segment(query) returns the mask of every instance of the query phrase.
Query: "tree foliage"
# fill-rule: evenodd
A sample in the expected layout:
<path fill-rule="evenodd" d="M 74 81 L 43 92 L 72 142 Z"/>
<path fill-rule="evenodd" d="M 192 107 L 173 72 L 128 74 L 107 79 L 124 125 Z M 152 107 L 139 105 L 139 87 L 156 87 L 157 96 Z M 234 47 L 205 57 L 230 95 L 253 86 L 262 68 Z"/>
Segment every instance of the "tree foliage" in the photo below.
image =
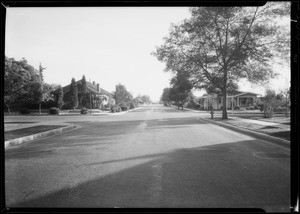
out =
<path fill-rule="evenodd" d="M 113 94 L 114 100 L 115 98 L 116 105 L 118 105 L 129 106 L 130 102 L 133 98 L 132 94 L 129 92 L 127 90 L 125 86 L 119 83 L 119 84 L 116 85 L 116 88 L 114 93 Z"/>
<path fill-rule="evenodd" d="M 13 58 L 9 58 L 5 56 L 5 61 L 4 84 L 4 102 L 10 114 L 10 105 L 12 104 L 27 105 L 31 103 L 36 103 L 41 102 L 43 91 L 42 84 L 39 73 L 34 67 L 28 64 L 26 59 L 22 57 L 22 60 L 18 61 Z"/>
<path fill-rule="evenodd" d="M 81 84 L 81 88 L 82 96 L 79 98 L 81 98 L 81 102 L 80 100 L 82 107 L 86 107 L 87 103 L 89 99 L 87 92 L 87 87 L 85 75 L 82 76 Z"/>
<path fill-rule="evenodd" d="M 187 72 L 178 71 L 176 75 L 171 80 L 171 87 L 170 91 L 169 98 L 177 104 L 179 108 L 179 106 L 180 104 L 183 109 L 183 105 L 187 102 L 190 95 L 191 90 L 193 87 L 193 85 L 189 79 L 189 76 Z"/>
<path fill-rule="evenodd" d="M 166 88 L 165 89 L 164 87 L 163 92 L 160 99 L 163 103 L 164 102 L 165 105 L 170 105 L 171 100 L 170 99 L 170 88 L 168 87 Z"/>
<path fill-rule="evenodd" d="M 143 102 L 143 103 L 147 104 L 151 103 L 151 100 L 149 96 L 147 95 L 143 95 L 142 94 L 141 99 Z"/>
<path fill-rule="evenodd" d="M 60 110 L 62 108 L 64 104 L 63 97 L 64 95 L 63 90 L 61 86 L 59 86 L 58 91 L 58 96 L 57 105 Z"/>
<path fill-rule="evenodd" d="M 278 26 L 277 19 L 290 13 L 290 5 L 286 2 L 268 2 L 264 7 L 204 7 L 190 8 L 191 18 L 186 19 L 177 25 L 172 25 L 168 36 L 164 38 L 164 44 L 158 47 L 153 53 L 160 61 L 165 62 L 166 66 L 165 71 L 177 72 L 178 70 L 186 72 L 190 74 L 194 87 L 216 92 L 223 95 L 223 103 L 226 107 L 226 96 L 228 91 L 236 88 L 238 82 L 241 78 L 245 78 L 254 83 L 264 83 L 276 75 L 272 69 L 271 65 L 276 57 L 289 54 L 289 32 Z M 222 119 L 228 119 L 226 108 L 223 108 Z"/>
<path fill-rule="evenodd" d="M 71 108 L 75 109 L 76 108 L 78 107 L 78 91 L 77 84 L 74 77 L 73 79 L 72 77 L 70 88 L 70 102 Z"/>

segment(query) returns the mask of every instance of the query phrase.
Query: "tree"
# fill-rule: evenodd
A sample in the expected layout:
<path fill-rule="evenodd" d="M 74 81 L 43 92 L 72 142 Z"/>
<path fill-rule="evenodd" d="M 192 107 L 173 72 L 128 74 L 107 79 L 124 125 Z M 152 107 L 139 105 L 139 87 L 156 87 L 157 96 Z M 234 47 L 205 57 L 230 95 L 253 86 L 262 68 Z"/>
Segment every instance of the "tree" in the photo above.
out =
<path fill-rule="evenodd" d="M 151 103 L 151 100 L 149 96 L 147 95 L 142 95 L 141 98 L 142 101 L 147 104 Z"/>
<path fill-rule="evenodd" d="M 168 37 L 165 37 L 165 42 L 152 53 L 161 61 L 166 63 L 165 71 L 175 72 L 178 70 L 183 70 L 191 75 L 193 86 L 200 89 L 203 88 L 209 90 L 218 90 L 223 98 L 223 106 L 226 106 L 226 99 L 227 93 L 230 87 L 235 87 L 241 78 L 245 78 L 254 83 L 264 83 L 276 75 L 271 66 L 274 61 L 275 57 L 281 57 L 289 54 L 289 29 L 285 30 L 277 24 L 277 18 L 290 15 L 290 4 L 287 2 L 268 2 L 264 7 L 206 7 L 190 8 L 191 18 L 185 19 L 182 23 L 172 26 Z M 222 119 L 228 119 L 227 113 L 227 109 L 223 107 Z"/>
<path fill-rule="evenodd" d="M 82 107 L 86 107 L 87 101 L 88 100 L 87 97 L 87 87 L 85 75 L 82 76 L 81 86 L 82 96 L 79 98 L 81 99 L 80 102 L 82 106 Z"/>
<path fill-rule="evenodd" d="M 60 110 L 64 104 L 63 97 L 64 95 L 63 90 L 61 86 L 59 86 L 58 91 L 58 98 L 57 105 Z"/>
<path fill-rule="evenodd" d="M 39 70 L 38 68 L 40 79 L 41 77 L 41 82 L 44 82 L 44 77 L 43 72 L 46 68 L 42 66 L 41 62 L 39 65 Z"/>
<path fill-rule="evenodd" d="M 76 78 L 72 78 L 71 82 L 70 91 L 70 103 L 72 108 L 74 109 L 78 107 L 78 90 L 77 85 L 75 79 Z"/>
<path fill-rule="evenodd" d="M 170 99 L 170 88 L 166 87 L 168 88 L 164 88 L 163 93 L 161 96 L 160 100 L 163 102 L 164 102 L 165 107 L 166 106 L 170 105 L 171 100 Z"/>
<path fill-rule="evenodd" d="M 23 105 L 27 105 L 39 102 L 41 98 L 42 94 L 42 90 L 40 78 L 39 73 L 34 68 L 34 67 L 28 64 L 26 59 L 23 57 L 21 61 L 17 61 L 13 58 L 9 58 L 5 56 L 5 62 L 4 85 L 4 102 L 8 110 L 8 113 L 10 113 L 10 105 L 14 104 Z"/>
<path fill-rule="evenodd" d="M 114 96 L 113 94 L 116 104 L 117 105 L 121 105 L 128 107 L 130 103 L 130 102 L 133 98 L 133 97 L 131 93 L 127 91 L 125 86 L 121 84 L 117 84 L 119 85 L 116 85 L 116 89 L 114 93 L 113 92 Z"/>
<path fill-rule="evenodd" d="M 44 83 L 43 86 L 43 102 L 47 102 L 53 100 L 54 100 L 54 95 L 50 92 L 52 92 L 59 88 L 59 85 L 57 84 L 52 84 Z"/>
<path fill-rule="evenodd" d="M 20 69 L 14 58 L 9 58 L 5 56 L 5 64 L 4 83 L 4 102 L 7 108 L 9 115 L 10 113 L 10 105 L 17 100 L 20 95 L 22 94 L 23 90 L 23 81 L 26 80 L 22 78 L 22 73 L 17 71 L 21 70 Z"/>
<path fill-rule="evenodd" d="M 278 98 L 279 98 L 274 90 L 267 89 L 265 93 L 266 94 L 263 98 L 263 108 L 262 106 L 263 115 L 265 118 L 269 118 L 273 116 L 274 110 L 277 106 L 278 107 L 280 102 L 277 101 L 279 101 Z"/>
<path fill-rule="evenodd" d="M 44 92 L 43 94 L 44 90 L 43 88 L 44 84 L 44 80 L 43 71 L 47 68 L 42 67 L 42 65 L 40 62 L 38 71 L 39 75 L 39 82 L 38 89 L 39 93 L 38 95 L 39 111 L 40 115 L 41 113 L 41 104 L 44 100 Z"/>
<path fill-rule="evenodd" d="M 285 100 L 284 105 L 286 109 L 286 110 L 285 114 L 287 118 L 288 116 L 289 109 L 290 97 L 290 86 L 289 88 L 283 89 L 281 92 L 282 96 L 283 94 L 284 100 Z"/>
<path fill-rule="evenodd" d="M 182 71 L 178 71 L 176 75 L 176 76 L 171 79 L 171 87 L 172 85 L 170 92 L 170 99 L 176 102 L 179 108 L 180 104 L 182 108 L 183 110 L 183 105 L 187 102 L 190 95 L 191 90 L 193 87 L 193 85 L 189 79 L 189 76 L 187 72 Z"/>

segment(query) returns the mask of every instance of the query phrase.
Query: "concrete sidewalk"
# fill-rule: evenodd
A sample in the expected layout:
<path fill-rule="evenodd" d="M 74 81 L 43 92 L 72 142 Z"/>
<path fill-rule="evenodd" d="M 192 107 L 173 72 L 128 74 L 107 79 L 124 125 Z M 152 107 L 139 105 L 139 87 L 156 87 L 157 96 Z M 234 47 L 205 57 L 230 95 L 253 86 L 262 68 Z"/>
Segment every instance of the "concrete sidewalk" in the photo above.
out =
<path fill-rule="evenodd" d="M 50 136 L 74 129 L 74 128 L 78 127 L 73 124 L 66 122 L 54 120 L 55 121 L 21 121 L 17 122 L 13 121 L 6 121 L 4 125 L 4 134 L 6 133 L 5 132 L 17 130 L 24 129 L 37 126 L 45 126 L 49 125 L 49 126 L 53 125 L 62 126 L 61 128 L 58 128 L 34 134 L 30 134 L 27 136 L 16 138 L 5 141 L 5 148 L 7 148 L 11 146 L 23 143 Z M 127 111 L 117 112 L 118 113 L 102 112 L 98 112 L 92 113 L 92 116 L 103 115 L 115 115 L 115 116 L 127 113 L 142 108 L 140 107 L 132 109 L 131 109 Z M 78 114 L 77 112 L 73 112 L 69 113 L 64 113 L 56 116 L 72 115 L 85 116 L 85 115 Z M 86 116 L 91 116 L 90 114 L 86 114 Z"/>
<path fill-rule="evenodd" d="M 282 123 L 269 122 L 252 119 L 246 119 L 228 115 L 230 119 L 226 120 L 222 120 L 220 114 L 214 115 L 214 119 L 211 119 L 211 116 L 209 112 L 205 114 L 199 115 L 199 119 L 205 120 L 207 122 L 213 123 L 222 127 L 237 131 L 238 132 L 249 135 L 278 144 L 287 148 L 291 147 L 290 146 L 290 141 L 282 137 L 271 136 L 279 132 L 286 133 L 290 132 L 290 125 L 280 124 Z M 186 110 L 199 113 L 199 111 L 194 110 L 186 108 L 183 109 Z M 200 112 L 203 113 L 205 112 Z"/>

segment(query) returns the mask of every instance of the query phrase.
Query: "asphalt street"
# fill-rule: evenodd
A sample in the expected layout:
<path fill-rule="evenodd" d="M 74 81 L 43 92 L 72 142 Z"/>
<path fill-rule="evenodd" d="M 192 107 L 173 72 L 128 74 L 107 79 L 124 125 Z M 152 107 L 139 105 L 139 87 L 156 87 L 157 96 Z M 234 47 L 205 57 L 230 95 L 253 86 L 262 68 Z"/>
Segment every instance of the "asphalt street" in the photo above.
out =
<path fill-rule="evenodd" d="M 5 150 L 5 187 L 7 207 L 172 207 L 231 208 L 261 208 L 267 211 L 290 211 L 290 151 L 274 144 L 232 131 L 201 120 L 202 113 L 178 110 L 174 108 L 159 106 L 149 106 L 119 115 L 112 115 L 90 116 L 86 115 L 70 116 L 43 116 L 45 120 L 56 120 L 77 125 L 76 129 L 54 136 L 26 143 Z M 28 117 L 28 121 L 37 119 L 39 117 Z"/>

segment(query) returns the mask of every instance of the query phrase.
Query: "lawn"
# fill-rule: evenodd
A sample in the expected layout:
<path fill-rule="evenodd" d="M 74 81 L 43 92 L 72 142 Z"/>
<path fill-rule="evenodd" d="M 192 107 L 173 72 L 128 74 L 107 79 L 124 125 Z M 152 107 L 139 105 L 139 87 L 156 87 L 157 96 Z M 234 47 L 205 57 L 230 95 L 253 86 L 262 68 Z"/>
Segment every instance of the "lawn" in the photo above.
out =
<path fill-rule="evenodd" d="M 63 127 L 65 126 L 59 125 L 38 125 L 40 126 L 35 126 L 27 128 L 14 130 L 10 131 L 7 131 L 4 133 L 5 137 L 5 141 L 18 138 L 35 134 L 42 132 L 43 132 L 59 128 Z"/>
<path fill-rule="evenodd" d="M 230 117 L 230 115 L 228 120 L 222 120 L 220 116 L 219 116 L 215 118 L 214 117 L 214 121 L 232 125 L 234 126 L 243 128 L 262 133 L 287 140 L 290 140 L 290 118 L 281 117 L 265 118 L 258 117 L 246 118 L 249 119 L 258 120 L 268 122 L 278 123 L 275 125 L 267 125 L 252 123 L 245 120 L 242 120 L 242 118 L 236 116 L 234 117 Z"/>

